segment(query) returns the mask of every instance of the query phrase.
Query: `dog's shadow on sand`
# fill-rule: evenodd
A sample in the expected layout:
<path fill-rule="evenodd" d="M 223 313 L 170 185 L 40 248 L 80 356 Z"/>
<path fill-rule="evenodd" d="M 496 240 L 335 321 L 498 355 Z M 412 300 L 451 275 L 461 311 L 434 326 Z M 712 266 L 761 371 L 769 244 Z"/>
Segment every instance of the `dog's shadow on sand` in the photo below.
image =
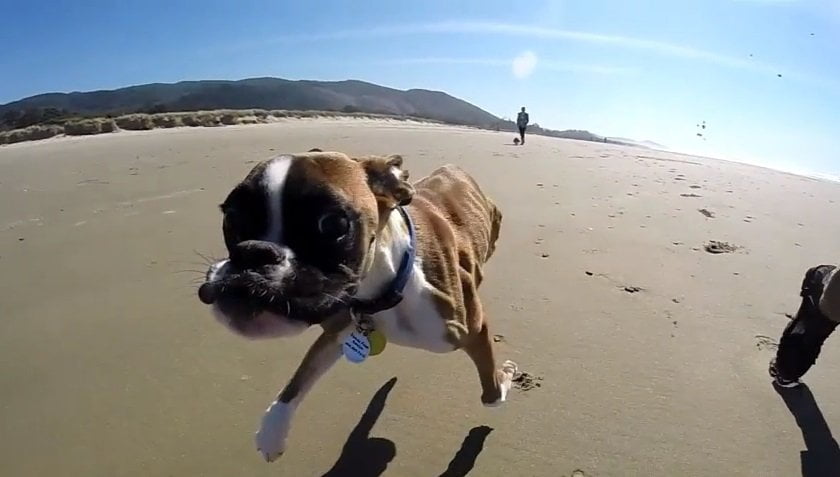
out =
<path fill-rule="evenodd" d="M 774 389 L 780 395 L 793 416 L 802 433 L 807 448 L 800 453 L 802 477 L 812 477 L 837 476 L 840 468 L 840 448 L 810 390 L 807 385 L 803 384 L 795 388 L 783 388 L 774 385 Z"/>
<path fill-rule="evenodd" d="M 479 426 L 471 429 L 456 454 L 450 462 L 446 470 L 439 477 L 462 477 L 467 475 L 472 470 L 478 456 L 483 449 L 484 443 L 487 437 L 493 429 L 487 426 Z"/>
<path fill-rule="evenodd" d="M 396 455 L 396 447 L 393 441 L 378 437 L 370 437 L 370 432 L 384 409 L 386 399 L 398 380 L 395 376 L 387 382 L 375 393 L 362 417 L 349 436 L 338 459 L 331 469 L 325 473 L 322 477 L 377 477 L 383 474 Z M 440 477 L 462 477 L 467 475 L 472 469 L 492 428 L 485 426 L 479 426 L 470 430 L 456 454 Z"/>

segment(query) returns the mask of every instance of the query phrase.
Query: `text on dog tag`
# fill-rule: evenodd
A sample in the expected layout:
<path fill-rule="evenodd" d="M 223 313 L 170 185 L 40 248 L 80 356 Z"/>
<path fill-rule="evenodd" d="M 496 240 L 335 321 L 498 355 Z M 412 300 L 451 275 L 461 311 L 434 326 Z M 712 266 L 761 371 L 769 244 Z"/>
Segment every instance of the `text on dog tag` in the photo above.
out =
<path fill-rule="evenodd" d="M 361 363 L 369 356 L 371 348 L 368 338 L 358 331 L 354 331 L 348 336 L 343 345 L 343 353 L 347 360 L 353 363 Z"/>

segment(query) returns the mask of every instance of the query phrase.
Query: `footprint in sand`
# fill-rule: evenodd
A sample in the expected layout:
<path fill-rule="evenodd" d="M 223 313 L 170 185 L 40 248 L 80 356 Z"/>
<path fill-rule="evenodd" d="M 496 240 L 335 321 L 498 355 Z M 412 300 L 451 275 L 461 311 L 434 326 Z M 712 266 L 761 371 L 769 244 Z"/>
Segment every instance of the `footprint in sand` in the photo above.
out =
<path fill-rule="evenodd" d="M 693 193 L 683 193 L 679 195 L 682 197 L 693 198 L 699 198 L 703 196 Z"/>
<path fill-rule="evenodd" d="M 732 244 L 725 242 L 715 240 L 711 240 L 704 245 L 705 251 L 709 253 L 714 254 L 733 253 L 742 248 L 742 247 Z"/>
<path fill-rule="evenodd" d="M 541 387 L 542 377 L 531 374 L 527 372 L 519 372 L 513 379 L 513 383 L 515 388 L 522 391 L 526 392 Z"/>
<path fill-rule="evenodd" d="M 768 336 L 764 335 L 755 335 L 756 343 L 756 348 L 761 351 L 765 350 L 774 351 L 778 349 L 778 343 L 772 338 Z"/>
<path fill-rule="evenodd" d="M 701 208 L 703 209 L 698 209 L 698 213 L 699 212 L 703 215 L 708 218 L 714 218 L 715 216 L 714 212 L 707 210 L 709 209 Z"/>

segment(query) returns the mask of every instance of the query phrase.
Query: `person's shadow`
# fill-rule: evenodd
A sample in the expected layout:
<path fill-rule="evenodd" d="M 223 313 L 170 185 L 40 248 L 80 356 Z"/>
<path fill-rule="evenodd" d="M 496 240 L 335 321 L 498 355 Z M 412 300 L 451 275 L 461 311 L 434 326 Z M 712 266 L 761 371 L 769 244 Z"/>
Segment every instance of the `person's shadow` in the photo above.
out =
<path fill-rule="evenodd" d="M 840 475 L 840 448 L 822 414 L 809 388 L 804 383 L 795 388 L 784 388 L 774 385 L 774 389 L 780 395 L 793 416 L 802 433 L 807 450 L 800 452 L 802 477 L 835 477 Z"/>
<path fill-rule="evenodd" d="M 322 477 L 377 477 L 383 474 L 396 454 L 396 446 L 390 439 L 369 436 L 370 432 L 384 409 L 386 399 L 398 379 L 394 377 L 384 384 L 375 394 L 359 422 L 349 436 L 338 459 L 331 469 L 325 473 Z M 479 426 L 470 430 L 456 454 L 440 477 L 464 477 L 471 471 L 488 435 L 493 430 L 486 426 Z"/>

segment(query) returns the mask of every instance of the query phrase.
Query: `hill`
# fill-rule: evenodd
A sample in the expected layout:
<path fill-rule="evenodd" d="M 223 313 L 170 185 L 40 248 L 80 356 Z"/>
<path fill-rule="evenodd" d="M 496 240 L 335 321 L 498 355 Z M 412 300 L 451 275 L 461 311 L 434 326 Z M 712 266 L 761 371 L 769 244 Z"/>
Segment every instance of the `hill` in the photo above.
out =
<path fill-rule="evenodd" d="M 48 119 L 67 115 L 90 116 L 116 115 L 141 112 L 149 113 L 227 109 L 254 109 L 311 110 L 372 113 L 432 119 L 449 123 L 485 127 L 495 124 L 499 118 L 467 102 L 441 92 L 418 89 L 404 91 L 355 80 L 331 82 L 313 81 L 294 81 L 276 78 L 255 78 L 236 81 L 187 81 L 171 84 L 156 83 L 102 91 L 40 94 L 0 106 L 0 118 L 8 129 L 28 126 L 37 122 L 25 121 L 9 125 L 29 112 L 30 116 L 38 116 L 34 111 L 45 112 Z"/>
<path fill-rule="evenodd" d="M 163 117 L 159 113 L 225 110 L 228 115 L 242 116 L 229 111 L 261 110 L 306 112 L 323 111 L 344 114 L 362 113 L 424 119 L 501 131 L 516 131 L 515 122 L 498 117 L 472 104 L 443 92 L 420 89 L 400 90 L 356 80 L 333 81 L 289 80 L 278 78 L 253 78 L 234 81 L 210 80 L 146 84 L 110 90 L 42 94 L 0 105 L 0 132 L 28 128 L 26 133 L 16 134 L 15 140 L 39 139 L 59 134 L 94 134 L 127 128 L 174 127 L 190 119 Z M 623 143 L 582 130 L 555 131 L 534 124 L 528 128 L 530 133 L 562 138 L 602 142 Z M 116 124 L 98 125 L 84 119 L 129 115 L 146 112 L 153 117 L 139 119 L 144 124 L 134 124 L 139 118 L 130 117 L 117 120 Z M 196 125 L 218 125 L 226 122 L 218 118 L 199 118 Z"/>

